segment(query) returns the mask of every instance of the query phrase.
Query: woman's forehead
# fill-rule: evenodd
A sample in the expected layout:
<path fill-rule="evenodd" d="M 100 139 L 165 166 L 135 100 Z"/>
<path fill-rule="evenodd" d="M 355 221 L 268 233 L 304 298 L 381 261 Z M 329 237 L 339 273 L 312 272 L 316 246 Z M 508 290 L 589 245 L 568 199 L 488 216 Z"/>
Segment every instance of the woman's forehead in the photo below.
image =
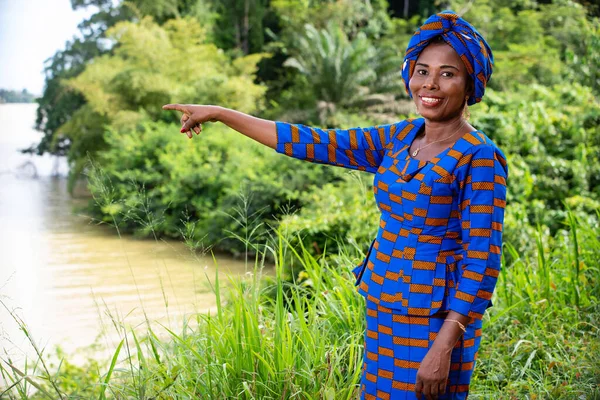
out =
<path fill-rule="evenodd" d="M 417 64 L 425 64 L 431 67 L 438 67 L 442 65 L 447 65 L 454 66 L 462 71 L 467 69 L 466 68 L 460 57 L 452 47 L 445 43 L 431 43 L 420 54 L 416 61 Z"/>

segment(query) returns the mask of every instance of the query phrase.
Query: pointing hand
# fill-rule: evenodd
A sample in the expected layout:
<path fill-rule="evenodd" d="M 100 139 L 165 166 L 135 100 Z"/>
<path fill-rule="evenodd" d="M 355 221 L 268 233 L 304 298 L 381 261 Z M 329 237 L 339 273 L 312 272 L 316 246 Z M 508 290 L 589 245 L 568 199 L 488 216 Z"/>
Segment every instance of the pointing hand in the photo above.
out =
<path fill-rule="evenodd" d="M 181 132 L 186 134 L 191 140 L 192 136 L 192 130 L 198 135 L 202 130 L 202 123 L 209 121 L 210 122 L 214 122 L 218 120 L 215 118 L 217 106 L 213 106 L 182 104 L 168 104 L 161 107 L 165 110 L 175 110 L 183 113 L 180 121 L 182 125 Z"/>

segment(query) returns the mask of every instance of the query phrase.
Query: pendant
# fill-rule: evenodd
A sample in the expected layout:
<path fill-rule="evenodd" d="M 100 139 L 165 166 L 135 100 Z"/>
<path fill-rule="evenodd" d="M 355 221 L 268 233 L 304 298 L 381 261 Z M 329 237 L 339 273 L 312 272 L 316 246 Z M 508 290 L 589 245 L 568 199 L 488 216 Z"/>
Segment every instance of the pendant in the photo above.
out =
<path fill-rule="evenodd" d="M 412 154 L 413 157 L 417 156 L 418 153 L 420 149 L 416 149 Z"/>

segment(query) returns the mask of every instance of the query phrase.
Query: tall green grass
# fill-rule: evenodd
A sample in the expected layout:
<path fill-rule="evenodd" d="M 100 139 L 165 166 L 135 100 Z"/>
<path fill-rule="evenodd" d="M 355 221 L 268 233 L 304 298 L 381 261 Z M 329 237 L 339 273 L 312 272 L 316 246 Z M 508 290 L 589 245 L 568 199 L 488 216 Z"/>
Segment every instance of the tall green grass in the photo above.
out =
<path fill-rule="evenodd" d="M 257 256 L 251 273 L 241 277 L 210 276 L 217 306 L 212 312 L 197 314 L 186 320 L 178 331 L 163 327 L 170 339 L 166 340 L 148 323 L 144 330 L 128 330 L 110 359 L 103 364 L 91 359 L 89 365 L 81 367 L 69 363 L 66 357 L 53 366 L 43 362 L 46 355 L 42 352 L 22 371 L 4 357 L 0 366 L 3 387 L 0 398 L 17 399 L 34 398 L 109 398 L 160 399 L 183 398 L 221 399 L 356 399 L 359 391 L 364 325 L 364 301 L 356 292 L 350 272 L 352 261 L 346 254 L 315 257 L 297 241 L 292 242 L 285 232 L 279 231 L 264 248 L 255 248 Z M 527 256 L 519 254 L 508 244 L 505 249 L 514 263 L 503 267 L 494 298 L 494 306 L 485 317 L 483 336 L 473 382 L 471 399 L 600 399 L 600 302 L 600 226 L 581 222 L 570 215 L 562 234 L 550 239 L 540 227 L 535 238 L 537 253 Z M 276 259 L 275 274 L 264 274 L 264 258 Z M 294 278 L 286 275 L 291 262 L 304 270 Z"/>
<path fill-rule="evenodd" d="M 498 396 L 509 399 L 600 399 L 600 227 L 579 221 L 570 211 L 564 225 L 566 229 L 553 238 L 546 235 L 542 228 L 538 226 L 537 235 L 531 240 L 536 242 L 536 253 L 530 256 L 518 254 L 510 244 L 505 244 L 505 252 L 514 262 L 502 269 L 494 299 L 495 305 L 484 324 L 483 339 L 474 378 L 474 391 L 482 398 Z"/>

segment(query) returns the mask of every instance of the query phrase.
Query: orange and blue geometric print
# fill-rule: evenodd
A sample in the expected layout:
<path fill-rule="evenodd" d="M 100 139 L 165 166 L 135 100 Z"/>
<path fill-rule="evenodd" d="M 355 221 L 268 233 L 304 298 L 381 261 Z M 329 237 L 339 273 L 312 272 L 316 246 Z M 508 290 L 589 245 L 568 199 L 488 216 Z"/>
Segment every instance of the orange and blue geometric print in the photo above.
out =
<path fill-rule="evenodd" d="M 467 102 L 470 106 L 482 100 L 488 81 L 491 79 L 494 59 L 491 49 L 486 41 L 473 26 L 452 11 L 448 10 L 431 16 L 426 21 L 414 34 L 410 40 L 406 51 L 402 68 L 402 75 L 406 88 L 407 93 L 412 97 L 408 82 L 412 76 L 416 62 L 421 52 L 435 37 L 439 36 L 456 51 L 463 62 L 474 85 L 474 91 Z"/>
<path fill-rule="evenodd" d="M 361 382 L 361 399 L 368 400 L 382 399 L 389 400 L 417 399 L 415 392 L 416 375 L 422 361 L 431 346 L 444 322 L 444 318 L 400 315 L 396 310 L 383 307 L 367 300 L 366 305 L 366 323 L 364 359 Z M 451 364 L 445 394 L 438 396 L 439 400 L 458 399 L 467 399 L 471 377 L 475 366 L 481 339 L 482 320 L 473 320 L 466 328 L 466 332 L 460 337 L 451 353 Z"/>
<path fill-rule="evenodd" d="M 397 124 L 378 126 L 369 128 L 339 129 L 323 129 L 285 123 L 277 122 L 278 147 L 277 151 L 292 157 L 318 163 L 326 164 L 375 173 L 381 163 L 385 148 L 398 133 L 395 131 Z"/>
<path fill-rule="evenodd" d="M 459 341 L 459 349 L 453 349 L 449 385 L 444 399 L 466 399 L 480 341 L 482 317 L 489 306 L 499 273 L 508 168 L 503 152 L 481 131 L 469 132 L 428 162 L 413 159 L 408 151 L 415 137 L 424 127 L 424 120 L 420 118 L 388 125 L 365 128 L 327 130 L 277 122 L 277 151 L 299 159 L 367 171 L 375 174 L 373 188 L 381 215 L 378 232 L 365 259 L 354 271 L 359 291 L 367 300 L 367 326 L 364 364 L 361 386 L 363 399 L 413 399 L 418 367 L 443 323 L 443 319 L 436 317 L 451 309 L 471 318 L 466 333 Z"/>
<path fill-rule="evenodd" d="M 499 273 L 508 168 L 503 153 L 486 135 L 479 131 L 470 132 L 460 138 L 451 146 L 429 161 L 414 160 L 407 151 L 425 121 L 420 118 L 388 125 L 344 130 L 328 130 L 277 122 L 278 152 L 300 159 L 367 171 L 375 173 L 373 188 L 381 215 L 378 232 L 369 255 L 355 270 L 359 292 L 372 302 L 407 315 L 428 316 L 438 311 L 453 310 L 476 319 L 481 319 L 486 308 L 491 305 L 491 299 Z"/>

